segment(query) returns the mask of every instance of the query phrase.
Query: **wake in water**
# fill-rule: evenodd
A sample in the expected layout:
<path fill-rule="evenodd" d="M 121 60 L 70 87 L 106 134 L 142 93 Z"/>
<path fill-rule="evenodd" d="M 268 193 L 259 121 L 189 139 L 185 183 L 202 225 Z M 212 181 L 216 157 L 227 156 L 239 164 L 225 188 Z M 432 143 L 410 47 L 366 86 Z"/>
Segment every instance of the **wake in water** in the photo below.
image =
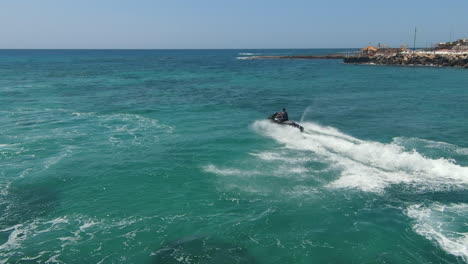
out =
<path fill-rule="evenodd" d="M 313 123 L 301 123 L 305 129 L 304 133 L 298 133 L 292 128 L 277 126 L 266 121 L 258 121 L 253 124 L 253 128 L 259 133 L 272 138 L 278 142 L 284 144 L 286 148 L 309 152 L 311 156 L 316 158 L 338 169 L 339 175 L 337 179 L 325 185 L 330 188 L 352 188 L 368 192 L 383 193 L 388 186 L 395 185 L 409 185 L 413 192 L 457 190 L 462 192 L 468 188 L 468 168 L 457 164 L 449 156 L 455 156 L 466 155 L 466 149 L 450 144 L 442 142 L 435 142 L 423 139 L 395 138 L 392 143 L 386 144 L 370 141 L 361 140 L 345 134 L 332 127 L 326 127 Z M 433 203 L 428 205 L 416 204 L 410 205 L 405 212 L 408 216 L 414 220 L 413 227 L 415 232 L 436 243 L 444 250 L 453 255 L 461 257 L 464 261 L 468 261 L 468 230 L 466 224 L 468 204 L 464 203 L 450 204 Z M 418 149 L 425 151 L 429 149 L 440 149 L 445 158 L 429 158 L 414 149 L 408 151 L 408 146 L 420 145 Z"/>
<path fill-rule="evenodd" d="M 304 133 L 299 133 L 294 129 L 278 126 L 265 121 L 256 121 L 252 126 L 257 132 L 272 138 L 278 142 L 284 144 L 287 148 L 307 151 L 340 171 L 339 178 L 326 186 L 333 188 L 355 188 L 364 191 L 382 193 L 386 187 L 395 184 L 409 184 L 417 190 L 433 190 L 464 189 L 468 188 L 468 168 L 455 164 L 452 160 L 440 158 L 436 159 L 430 159 L 415 151 L 405 151 L 403 147 L 395 143 L 385 144 L 377 142 L 360 140 L 340 132 L 334 128 L 321 126 L 314 123 L 302 123 L 305 129 Z"/>
<path fill-rule="evenodd" d="M 305 197 L 323 197 L 323 191 L 332 191 L 336 189 L 352 189 L 376 194 L 384 200 L 390 192 L 385 191 L 393 186 L 403 186 L 413 194 L 442 193 L 465 192 L 468 188 L 468 167 L 457 164 L 449 157 L 458 157 L 465 154 L 466 149 L 451 144 L 420 139 L 399 137 L 386 144 L 378 142 L 362 140 L 343 133 L 332 127 L 327 127 L 314 123 L 301 123 L 305 129 L 304 133 L 299 133 L 294 127 L 280 126 L 264 120 L 254 122 L 252 128 L 258 133 L 273 139 L 285 147 L 256 153 L 248 153 L 256 159 L 231 167 L 221 167 L 211 164 L 204 167 L 205 171 L 219 176 L 224 190 L 228 189 L 240 194 L 247 193 L 256 197 L 260 196 L 287 198 L 300 197 L 301 202 Z M 447 195 L 447 205 L 440 202 L 423 202 L 429 198 L 419 199 L 413 203 L 406 200 L 399 207 L 406 216 L 412 220 L 411 225 L 414 232 L 437 244 L 443 250 L 466 261 L 468 257 L 468 232 L 466 224 L 468 206 L 463 199 L 456 203 L 450 202 L 452 195 Z M 425 154 L 434 149 L 439 149 L 442 156 L 432 155 L 437 158 L 429 158 Z M 239 200 L 243 195 L 231 198 Z"/>

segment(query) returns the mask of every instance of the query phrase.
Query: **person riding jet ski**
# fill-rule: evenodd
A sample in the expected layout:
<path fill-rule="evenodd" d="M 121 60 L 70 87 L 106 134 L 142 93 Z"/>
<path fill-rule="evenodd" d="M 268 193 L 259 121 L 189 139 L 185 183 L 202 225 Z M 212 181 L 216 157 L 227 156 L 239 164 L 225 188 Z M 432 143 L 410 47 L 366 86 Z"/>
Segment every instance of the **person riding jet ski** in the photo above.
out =
<path fill-rule="evenodd" d="M 278 120 L 282 122 L 287 121 L 289 120 L 288 116 L 288 112 L 287 114 L 285 107 L 284 109 L 283 107 L 282 112 L 278 113 L 276 116 L 277 119 L 278 117 Z"/>
<path fill-rule="evenodd" d="M 304 130 L 304 128 L 302 126 L 297 123 L 293 121 L 289 121 L 288 113 L 287 113 L 285 107 L 284 109 L 283 107 L 282 112 L 273 114 L 272 116 L 268 117 L 268 119 L 275 123 L 282 125 L 287 125 L 292 126 L 298 128 L 302 133 Z"/>

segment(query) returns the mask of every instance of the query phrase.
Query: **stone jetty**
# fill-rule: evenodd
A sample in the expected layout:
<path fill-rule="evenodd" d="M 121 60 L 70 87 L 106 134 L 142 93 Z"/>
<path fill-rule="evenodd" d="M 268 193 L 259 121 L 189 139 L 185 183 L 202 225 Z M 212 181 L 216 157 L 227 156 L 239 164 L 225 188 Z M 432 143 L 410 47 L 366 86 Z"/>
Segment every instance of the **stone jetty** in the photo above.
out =
<path fill-rule="evenodd" d="M 468 68 L 468 53 L 438 53 L 398 53 L 396 54 L 382 55 L 380 54 L 372 56 L 352 56 L 343 58 L 344 63 L 361 64 L 392 65 L 416 66 L 430 66 L 451 67 Z"/>
<path fill-rule="evenodd" d="M 400 53 L 382 54 L 378 53 L 373 55 L 361 54 L 348 56 L 344 54 L 311 55 L 272 56 L 259 56 L 243 57 L 243 59 L 322 59 L 342 59 L 344 63 L 353 64 L 389 65 L 414 66 L 428 66 L 449 67 L 468 68 L 468 52 L 423 52 L 418 52 L 414 53 L 410 52 L 398 52 Z"/>

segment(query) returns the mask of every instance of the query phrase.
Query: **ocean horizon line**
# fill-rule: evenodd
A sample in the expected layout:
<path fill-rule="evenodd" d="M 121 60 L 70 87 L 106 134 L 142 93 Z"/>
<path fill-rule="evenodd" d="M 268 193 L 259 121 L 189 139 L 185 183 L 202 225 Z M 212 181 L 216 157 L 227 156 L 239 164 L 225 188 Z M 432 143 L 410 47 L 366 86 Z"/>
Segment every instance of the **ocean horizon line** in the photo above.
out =
<path fill-rule="evenodd" d="M 0 50 L 303 50 L 320 49 L 324 50 L 325 49 L 359 49 L 359 47 L 333 48 L 327 48 L 323 47 L 321 48 L 0 48 Z"/>

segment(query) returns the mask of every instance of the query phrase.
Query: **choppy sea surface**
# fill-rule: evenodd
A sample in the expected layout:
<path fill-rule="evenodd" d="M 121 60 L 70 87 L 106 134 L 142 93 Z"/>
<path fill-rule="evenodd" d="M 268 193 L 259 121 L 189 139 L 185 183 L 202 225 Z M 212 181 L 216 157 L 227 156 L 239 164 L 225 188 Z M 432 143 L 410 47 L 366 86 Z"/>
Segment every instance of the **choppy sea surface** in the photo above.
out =
<path fill-rule="evenodd" d="M 325 54 L 348 50 L 0 50 L 0 263 L 468 263 L 468 71 L 464 69 L 347 65 L 338 60 L 246 60 L 242 58 L 258 55 Z M 301 134 L 297 129 L 269 123 L 264 118 L 286 106 L 291 119 L 301 122 L 306 130 Z"/>

